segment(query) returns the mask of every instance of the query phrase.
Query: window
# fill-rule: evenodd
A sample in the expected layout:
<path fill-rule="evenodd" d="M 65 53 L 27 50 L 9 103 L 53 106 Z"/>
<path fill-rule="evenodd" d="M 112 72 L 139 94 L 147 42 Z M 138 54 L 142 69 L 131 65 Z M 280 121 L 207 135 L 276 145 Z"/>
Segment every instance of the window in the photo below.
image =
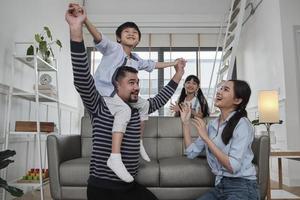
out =
<path fill-rule="evenodd" d="M 187 65 L 185 69 L 185 73 L 175 93 L 167 104 L 163 108 L 156 112 L 151 115 L 155 115 L 169 116 L 174 114 L 169 111 L 170 102 L 174 103 L 176 102 L 180 94 L 184 81 L 187 76 L 192 74 L 200 76 L 201 88 L 205 96 L 207 96 L 208 89 L 210 82 L 212 72 L 215 58 L 215 48 L 201 48 L 199 56 L 198 48 L 193 48 L 173 47 L 171 52 L 169 48 L 151 48 L 151 52 L 148 51 L 148 48 L 142 48 L 140 47 L 135 49 L 135 53 L 137 53 L 141 58 L 146 59 L 150 59 L 154 61 L 167 62 L 173 61 L 177 58 L 184 57 L 187 61 Z M 150 73 L 143 71 L 139 71 L 138 76 L 140 80 L 140 96 L 145 99 L 150 97 L 154 97 L 163 86 L 167 84 L 175 73 L 174 67 L 170 67 L 160 70 L 154 70 Z M 100 53 L 89 48 L 90 61 L 91 65 L 91 73 L 94 74 L 99 64 L 102 57 Z M 219 51 L 217 58 L 214 72 L 212 82 L 212 88 L 214 87 L 216 82 L 217 74 L 217 69 L 218 69 L 221 56 L 221 52 Z M 209 105 L 211 105 L 212 99 L 207 99 Z M 213 93 L 213 89 L 210 89 L 210 93 Z M 200 56 L 200 62 L 198 61 Z"/>

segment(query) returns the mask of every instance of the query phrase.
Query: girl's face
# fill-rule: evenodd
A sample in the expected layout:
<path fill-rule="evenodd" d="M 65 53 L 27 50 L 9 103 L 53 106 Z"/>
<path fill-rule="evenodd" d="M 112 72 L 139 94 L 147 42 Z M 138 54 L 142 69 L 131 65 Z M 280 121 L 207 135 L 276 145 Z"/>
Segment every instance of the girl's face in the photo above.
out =
<path fill-rule="evenodd" d="M 189 82 L 188 80 L 184 85 L 186 93 L 187 94 L 195 94 L 199 88 L 199 86 L 192 78 Z"/>
<path fill-rule="evenodd" d="M 234 92 L 234 83 L 231 81 L 228 81 L 224 82 L 220 89 L 218 89 L 215 100 L 215 106 L 221 109 L 223 108 L 232 109 L 236 110 L 235 109 L 242 101 L 242 99 L 236 98 Z"/>

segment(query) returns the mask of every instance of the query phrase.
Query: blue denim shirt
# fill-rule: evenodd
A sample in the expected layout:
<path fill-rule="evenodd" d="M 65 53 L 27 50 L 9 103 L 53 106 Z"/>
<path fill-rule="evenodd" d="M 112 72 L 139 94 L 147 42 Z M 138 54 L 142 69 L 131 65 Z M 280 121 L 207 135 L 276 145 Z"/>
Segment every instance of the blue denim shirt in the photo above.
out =
<path fill-rule="evenodd" d="M 96 87 L 102 96 L 113 96 L 115 93 L 115 89 L 113 83 L 113 78 L 117 69 L 121 66 L 124 65 L 132 67 L 138 70 L 144 70 L 150 72 L 155 68 L 155 62 L 151 60 L 144 60 L 140 58 L 137 54 L 131 53 L 130 59 L 123 49 L 122 45 L 116 42 L 110 41 L 106 36 L 102 34 L 102 40 L 97 44 L 95 44 L 96 49 L 101 52 L 103 56 L 97 69 L 94 78 Z"/>
<path fill-rule="evenodd" d="M 256 180 L 256 172 L 255 167 L 252 162 L 254 156 L 251 147 L 254 137 L 254 129 L 251 123 L 248 119 L 244 117 L 240 119 L 234 130 L 233 135 L 231 139 L 227 145 L 224 144 L 221 137 L 222 132 L 228 121 L 232 117 L 235 112 L 232 112 L 224 122 L 219 125 L 219 118 L 211 121 L 208 126 L 208 133 L 209 137 L 222 152 L 228 155 L 231 166 L 233 170 L 233 173 L 231 173 L 224 167 L 220 163 L 214 155 L 200 137 L 195 140 L 191 145 L 186 148 L 185 153 L 187 157 L 192 159 L 198 156 L 205 147 L 208 164 L 211 168 L 212 172 L 216 175 L 215 184 L 216 185 L 219 183 L 223 176 L 230 177 L 238 177 L 252 180 Z"/>

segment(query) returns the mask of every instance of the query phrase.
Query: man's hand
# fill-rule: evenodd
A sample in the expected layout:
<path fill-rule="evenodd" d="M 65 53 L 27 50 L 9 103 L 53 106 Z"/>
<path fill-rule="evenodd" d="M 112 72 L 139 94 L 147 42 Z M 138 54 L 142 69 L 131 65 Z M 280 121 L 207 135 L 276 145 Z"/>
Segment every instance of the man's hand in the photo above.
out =
<path fill-rule="evenodd" d="M 70 37 L 72 41 L 81 42 L 83 41 L 83 35 L 82 28 L 83 24 L 87 17 L 86 14 L 85 10 L 81 7 L 80 8 L 79 4 L 70 3 L 69 6 L 68 10 L 66 11 L 65 18 L 69 25 L 70 31 Z"/>
<path fill-rule="evenodd" d="M 174 66 L 175 66 L 181 63 L 186 63 L 187 61 L 183 58 L 182 57 L 180 58 L 175 59 Z"/>
<path fill-rule="evenodd" d="M 70 27 L 82 27 L 82 25 L 86 19 L 87 17 L 85 10 L 78 4 L 72 3 L 71 4 L 70 2 L 69 7 L 65 15 L 65 18 L 68 23 Z"/>
<path fill-rule="evenodd" d="M 177 63 L 179 63 L 174 66 L 176 72 L 172 79 L 177 83 L 179 83 L 184 73 L 184 68 L 186 65 L 186 60 L 182 59 L 177 59 Z"/>

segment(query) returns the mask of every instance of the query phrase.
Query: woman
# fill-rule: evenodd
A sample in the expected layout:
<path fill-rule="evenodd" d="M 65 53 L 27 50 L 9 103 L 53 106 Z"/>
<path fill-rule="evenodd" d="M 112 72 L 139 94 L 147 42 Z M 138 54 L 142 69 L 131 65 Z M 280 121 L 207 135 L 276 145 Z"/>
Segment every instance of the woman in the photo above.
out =
<path fill-rule="evenodd" d="M 202 119 L 197 117 L 192 120 L 200 137 L 192 142 L 190 131 L 190 124 L 191 108 L 187 103 L 180 107 L 181 119 L 183 125 L 184 139 L 186 147 L 186 153 L 189 159 L 195 158 L 205 147 L 208 163 L 212 171 L 216 176 L 215 183 L 215 187 L 196 200 L 229 199 L 237 199 L 241 200 L 246 199 L 259 199 L 259 195 L 256 177 L 256 171 L 252 161 L 254 156 L 251 147 L 254 137 L 254 130 L 251 123 L 247 117 L 246 107 L 251 94 L 251 90 L 249 86 L 245 81 L 237 80 L 231 80 L 225 82 L 217 93 L 215 101 L 215 106 L 219 108 L 221 112 L 220 116 L 216 119 L 211 121 L 206 129 L 206 123 Z"/>
<path fill-rule="evenodd" d="M 207 102 L 204 96 L 200 87 L 200 81 L 198 77 L 194 75 L 189 75 L 186 79 L 180 95 L 179 98 L 178 102 L 175 103 L 177 104 L 171 104 L 171 105 L 170 109 L 174 112 L 176 117 L 180 116 L 180 111 L 179 106 L 183 103 L 190 103 L 191 105 L 192 111 L 192 117 L 196 116 L 202 118 L 209 116 L 209 110 Z"/>

